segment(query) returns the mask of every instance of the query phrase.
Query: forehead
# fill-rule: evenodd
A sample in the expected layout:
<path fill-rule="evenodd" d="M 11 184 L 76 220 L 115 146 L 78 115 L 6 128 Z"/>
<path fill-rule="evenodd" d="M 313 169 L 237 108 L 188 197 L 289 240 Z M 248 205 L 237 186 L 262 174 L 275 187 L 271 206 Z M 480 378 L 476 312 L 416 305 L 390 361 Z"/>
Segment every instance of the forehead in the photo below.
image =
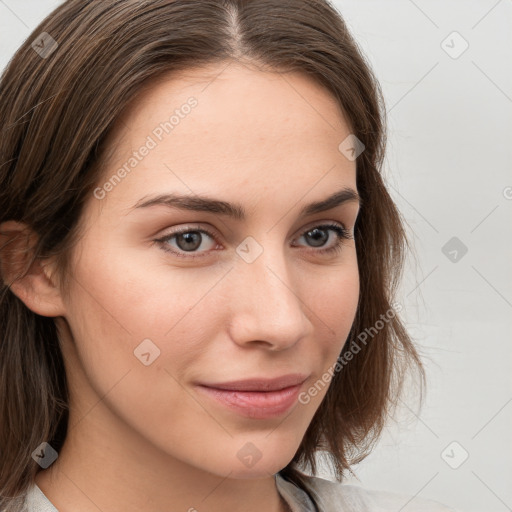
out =
<path fill-rule="evenodd" d="M 110 174 L 126 162 L 134 152 L 152 140 L 152 147 L 108 197 L 120 196 L 120 190 L 132 200 L 161 189 L 220 196 L 227 186 L 238 193 L 250 190 L 259 196 L 277 188 L 290 193 L 296 200 L 319 181 L 323 191 L 350 185 L 355 188 L 355 162 L 347 159 L 337 147 L 352 132 L 338 103 L 326 89 L 301 73 L 279 73 L 254 70 L 235 63 L 186 70 L 162 76 L 147 85 L 125 111 L 110 139 L 112 151 L 108 166 Z"/>
<path fill-rule="evenodd" d="M 334 129 L 345 124 L 348 120 L 344 119 L 339 104 L 328 90 L 312 78 L 301 72 L 262 71 L 251 66 L 235 62 L 214 64 L 164 74 L 146 83 L 125 111 L 124 120 L 145 118 L 150 111 L 161 108 L 172 109 L 177 108 L 192 95 L 197 98 L 201 108 L 195 110 L 195 118 L 199 118 L 198 113 L 206 117 L 214 113 L 219 122 L 230 116 L 234 120 L 242 117 L 245 112 L 255 114 L 255 106 L 259 108 L 260 115 L 244 121 L 251 126 L 271 114 L 271 118 L 282 116 L 284 112 L 291 121 L 297 116 L 318 117 L 326 124 Z M 218 119 L 218 109 L 223 109 L 223 119 Z"/>
<path fill-rule="evenodd" d="M 156 79 L 145 84 L 142 90 L 125 110 L 118 123 L 116 142 L 121 138 L 130 141 L 130 135 L 135 137 L 153 132 L 155 128 L 170 120 L 174 114 L 172 134 L 165 142 L 170 146 L 173 139 L 182 138 L 193 133 L 200 142 L 221 141 L 226 147 L 247 135 L 260 138 L 260 142 L 271 141 L 282 142 L 296 138 L 316 140 L 329 136 L 338 138 L 350 133 L 348 120 L 344 116 L 338 103 L 330 92 L 309 77 L 299 72 L 288 73 L 261 71 L 234 62 L 227 64 L 205 66 L 162 75 Z M 187 104 L 193 98 L 197 105 L 191 108 Z M 223 137 L 231 134 L 229 140 Z M 187 146 L 193 146 L 193 140 Z"/>

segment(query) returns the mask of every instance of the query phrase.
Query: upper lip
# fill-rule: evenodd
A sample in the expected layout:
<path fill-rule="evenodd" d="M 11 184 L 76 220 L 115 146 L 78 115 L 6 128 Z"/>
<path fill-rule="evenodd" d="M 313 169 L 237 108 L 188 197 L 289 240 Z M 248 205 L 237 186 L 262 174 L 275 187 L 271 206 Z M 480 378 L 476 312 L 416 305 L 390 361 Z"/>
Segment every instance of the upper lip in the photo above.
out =
<path fill-rule="evenodd" d="M 306 380 L 308 376 L 303 374 L 290 374 L 274 378 L 254 378 L 218 383 L 201 383 L 200 385 L 212 388 L 236 391 L 274 391 L 283 389 L 301 384 Z"/>

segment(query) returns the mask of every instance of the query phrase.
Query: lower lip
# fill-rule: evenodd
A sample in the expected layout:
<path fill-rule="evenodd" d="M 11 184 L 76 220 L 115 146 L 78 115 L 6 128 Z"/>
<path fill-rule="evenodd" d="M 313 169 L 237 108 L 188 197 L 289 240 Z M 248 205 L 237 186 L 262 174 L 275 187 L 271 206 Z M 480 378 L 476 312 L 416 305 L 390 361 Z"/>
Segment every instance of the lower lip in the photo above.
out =
<path fill-rule="evenodd" d="M 255 419 L 265 419 L 280 416 L 290 409 L 297 400 L 299 392 L 301 388 L 301 384 L 276 391 L 258 392 L 260 391 L 239 391 L 225 390 L 203 386 L 197 386 L 201 391 L 222 404 L 244 416 Z"/>

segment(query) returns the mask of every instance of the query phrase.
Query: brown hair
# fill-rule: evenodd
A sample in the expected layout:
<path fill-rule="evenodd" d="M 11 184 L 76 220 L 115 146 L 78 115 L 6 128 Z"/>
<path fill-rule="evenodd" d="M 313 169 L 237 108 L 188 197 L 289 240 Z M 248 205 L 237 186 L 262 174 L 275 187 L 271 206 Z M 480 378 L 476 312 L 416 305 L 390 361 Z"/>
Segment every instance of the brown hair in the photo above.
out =
<path fill-rule="evenodd" d="M 57 257 L 60 281 L 65 289 L 71 250 L 78 239 L 82 208 L 90 198 L 105 166 L 106 141 L 120 115 L 141 90 L 165 74 L 208 64 L 237 61 L 279 72 L 301 71 L 326 88 L 337 100 L 353 133 L 366 147 L 357 158 L 357 187 L 363 202 L 355 228 L 360 279 L 360 302 L 345 348 L 390 311 L 403 266 L 407 238 L 399 212 L 386 189 L 381 173 L 385 147 L 385 109 L 380 87 L 360 49 L 348 31 L 342 17 L 327 0 L 67 0 L 48 16 L 16 52 L 0 79 L 0 222 L 14 220 L 26 223 L 37 235 L 25 272 L 34 260 Z M 65 440 L 68 416 L 68 395 L 64 363 L 54 319 L 33 313 L 12 291 L 3 278 L 0 293 L 0 509 L 14 510 L 15 500 L 7 499 L 25 492 L 40 468 L 30 455 L 44 440 L 58 452 Z M 279 473 L 289 480 L 301 482 L 300 468 L 310 467 L 315 475 L 315 451 L 325 449 L 340 481 L 350 467 L 364 459 L 376 442 L 403 387 L 405 372 L 414 365 L 425 382 L 425 374 L 419 355 L 397 313 L 364 344 L 351 362 L 334 373 L 332 382 L 292 461 Z M 9 257 L 10 239 L 1 246 L 5 262 Z"/>

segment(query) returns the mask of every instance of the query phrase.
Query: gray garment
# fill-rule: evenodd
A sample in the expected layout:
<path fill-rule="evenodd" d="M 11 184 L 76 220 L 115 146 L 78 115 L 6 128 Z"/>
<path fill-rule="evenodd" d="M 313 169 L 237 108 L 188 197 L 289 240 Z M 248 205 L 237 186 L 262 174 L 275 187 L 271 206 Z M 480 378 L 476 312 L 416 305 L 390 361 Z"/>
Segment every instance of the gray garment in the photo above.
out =
<path fill-rule="evenodd" d="M 403 494 L 384 491 L 366 489 L 358 486 L 343 484 L 317 477 L 310 476 L 306 477 L 306 491 L 287 481 L 277 474 L 276 481 L 279 492 L 290 506 L 292 512 L 420 512 L 459 512 L 455 509 L 432 500 L 414 497 Z M 318 510 L 313 504 L 311 496 L 318 505 Z"/>
<path fill-rule="evenodd" d="M 399 510 L 403 512 L 458 512 L 454 509 L 447 507 L 435 501 L 416 498 L 401 494 L 372 490 L 368 490 L 358 486 L 342 484 L 311 476 L 306 477 L 307 489 L 300 488 L 284 479 L 281 475 L 276 474 L 276 483 L 279 493 L 288 504 L 293 512 L 395 512 Z M 38 486 L 34 483 L 27 493 L 25 499 L 26 512 L 58 512 L 57 508 L 51 503 Z M 319 509 L 315 507 L 311 497 L 317 502 Z"/>

